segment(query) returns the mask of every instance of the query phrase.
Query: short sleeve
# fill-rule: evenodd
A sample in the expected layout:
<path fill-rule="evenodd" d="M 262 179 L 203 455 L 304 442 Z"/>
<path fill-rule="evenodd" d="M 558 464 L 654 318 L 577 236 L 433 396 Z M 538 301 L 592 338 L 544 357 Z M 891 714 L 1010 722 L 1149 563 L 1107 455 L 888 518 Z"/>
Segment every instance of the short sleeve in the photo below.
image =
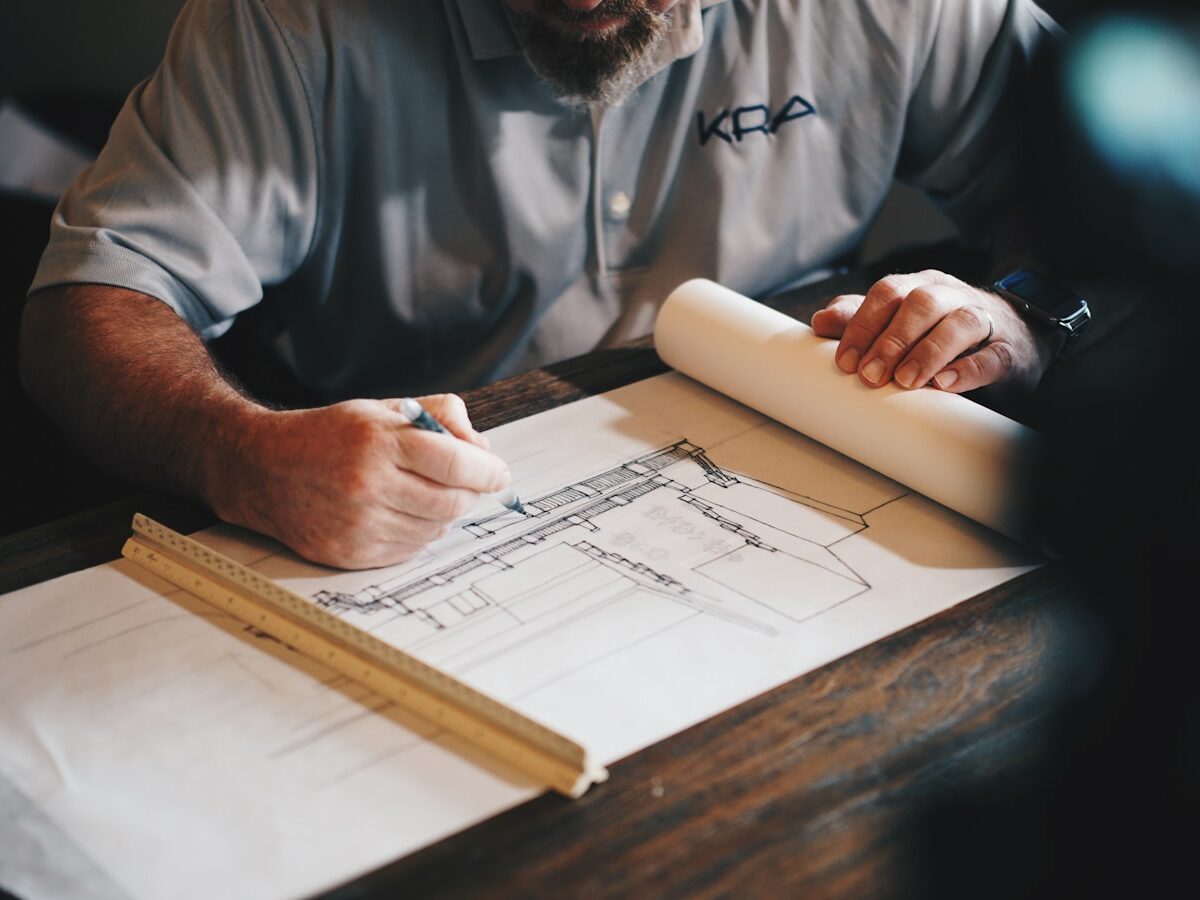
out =
<path fill-rule="evenodd" d="M 1050 17 L 1028 0 L 935 0 L 928 5 L 925 53 L 908 106 L 903 147 L 896 174 L 902 181 L 920 189 L 969 236 L 980 233 L 1020 180 L 1019 129 L 1021 95 L 1040 47 L 1063 34 Z"/>
<path fill-rule="evenodd" d="M 317 213 L 317 145 L 310 99 L 292 57 L 288 43 L 261 0 L 190 0 L 175 23 L 162 64 L 127 99 L 96 162 L 66 191 L 53 216 L 50 238 L 29 292 L 67 283 L 101 283 L 143 292 L 166 302 L 207 338 L 221 333 L 237 314 L 261 300 L 263 285 L 284 280 L 303 262 L 313 238 Z"/>

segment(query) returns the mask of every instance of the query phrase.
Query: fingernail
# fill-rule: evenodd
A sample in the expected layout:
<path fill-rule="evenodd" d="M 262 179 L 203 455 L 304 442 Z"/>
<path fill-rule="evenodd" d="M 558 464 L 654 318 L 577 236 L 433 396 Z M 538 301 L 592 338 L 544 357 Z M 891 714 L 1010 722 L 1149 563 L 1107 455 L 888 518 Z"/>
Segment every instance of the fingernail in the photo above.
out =
<path fill-rule="evenodd" d="M 894 379 L 899 385 L 905 388 L 912 387 L 919 374 L 920 368 L 920 364 L 914 360 L 906 362 L 895 374 Z"/>
<path fill-rule="evenodd" d="M 935 384 L 939 389 L 946 390 L 953 386 L 957 381 L 959 377 L 958 373 L 952 369 L 948 369 L 939 373 L 933 380 Z"/>
<path fill-rule="evenodd" d="M 877 357 L 869 362 L 862 370 L 862 374 L 865 379 L 872 383 L 878 383 L 883 376 L 887 367 L 885 361 L 881 358 Z"/>
<path fill-rule="evenodd" d="M 837 359 L 838 366 L 845 372 L 849 374 L 856 371 L 860 358 L 860 352 L 854 348 L 847 348 Z"/>

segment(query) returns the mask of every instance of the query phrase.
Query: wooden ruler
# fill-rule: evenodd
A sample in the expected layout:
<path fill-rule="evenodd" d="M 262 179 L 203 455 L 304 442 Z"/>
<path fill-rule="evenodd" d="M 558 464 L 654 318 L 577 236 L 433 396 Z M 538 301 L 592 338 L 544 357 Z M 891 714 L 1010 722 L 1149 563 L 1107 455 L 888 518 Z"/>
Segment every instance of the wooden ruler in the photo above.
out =
<path fill-rule="evenodd" d="M 487 754 L 503 760 L 564 795 L 580 797 L 590 785 L 607 779 L 607 770 L 595 763 L 583 746 L 347 622 L 229 558 L 139 513 L 133 519 L 133 535 L 126 541 L 121 555 L 311 658 L 351 678 L 407 710 L 469 741 Z"/>

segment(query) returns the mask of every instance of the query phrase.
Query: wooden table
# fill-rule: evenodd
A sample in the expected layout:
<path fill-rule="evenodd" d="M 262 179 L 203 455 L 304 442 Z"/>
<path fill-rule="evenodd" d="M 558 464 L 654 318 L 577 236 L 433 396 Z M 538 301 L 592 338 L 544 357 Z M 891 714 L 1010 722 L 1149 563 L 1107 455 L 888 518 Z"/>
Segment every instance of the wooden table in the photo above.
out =
<path fill-rule="evenodd" d="M 1044 664 L 1053 644 L 1058 610 L 1073 590 L 1059 565 L 1049 564 L 613 764 L 610 779 L 574 802 L 548 793 L 334 891 L 332 897 L 497 895 L 502 896 L 907 896 L 928 881 L 930 860 L 923 823 L 940 802 L 982 779 L 1014 777 L 1033 759 L 1046 715 Z M 0 539 L 0 593 L 117 557 L 134 511 L 144 511 L 178 530 L 192 530 L 215 522 L 208 512 L 162 496 L 141 495 Z M 624 348 L 601 351 L 464 394 L 475 423 L 481 430 L 665 371 L 647 339 Z M 833 293 L 863 287 L 865 275 L 847 275 L 772 302 L 803 319 Z"/>

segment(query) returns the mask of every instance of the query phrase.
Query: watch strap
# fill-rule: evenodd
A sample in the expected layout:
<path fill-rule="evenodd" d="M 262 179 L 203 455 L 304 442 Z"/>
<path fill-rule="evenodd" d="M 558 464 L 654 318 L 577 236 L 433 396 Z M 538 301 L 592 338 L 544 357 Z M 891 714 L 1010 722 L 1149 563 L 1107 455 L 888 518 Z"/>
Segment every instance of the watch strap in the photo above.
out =
<path fill-rule="evenodd" d="M 1077 348 L 1081 334 L 1091 320 L 1090 307 L 1084 298 L 1056 284 L 1038 273 L 1025 269 L 1018 269 L 991 284 L 990 289 L 1015 307 L 1029 323 L 1054 341 L 1056 357 L 1070 354 Z"/>

